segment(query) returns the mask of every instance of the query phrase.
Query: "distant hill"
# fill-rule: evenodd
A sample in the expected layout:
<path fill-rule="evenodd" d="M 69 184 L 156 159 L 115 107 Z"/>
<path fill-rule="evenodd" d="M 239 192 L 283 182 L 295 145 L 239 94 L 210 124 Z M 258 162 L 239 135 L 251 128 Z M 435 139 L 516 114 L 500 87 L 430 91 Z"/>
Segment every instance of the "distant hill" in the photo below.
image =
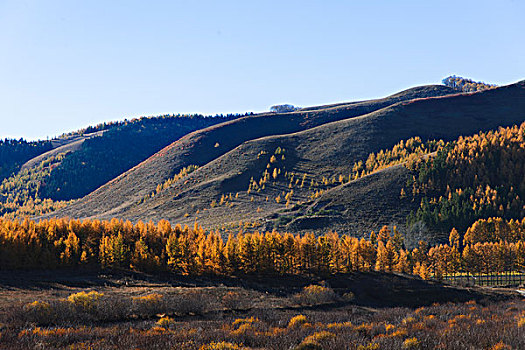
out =
<path fill-rule="evenodd" d="M 57 168 L 52 171 L 42 186 L 41 196 L 55 200 L 67 200 L 79 198 L 89 193 L 147 158 L 179 138 L 193 131 L 226 121 L 236 119 L 238 115 L 210 117 L 199 115 L 191 115 L 187 116 L 166 116 L 150 118 L 142 118 L 119 124 L 107 130 L 98 137 L 86 139 L 77 151 L 66 157 Z"/>
<path fill-rule="evenodd" d="M 15 172 L 19 170 L 22 165 L 29 160 L 42 154 L 52 149 L 53 147 L 50 141 L 41 141 L 29 142 L 23 139 L 15 140 L 17 139 L 6 139 L 4 140 L 0 140 L 0 181 L 11 175 Z"/>
<path fill-rule="evenodd" d="M 111 218 L 115 217 L 133 220 L 166 220 L 191 225 L 196 220 L 205 227 L 226 232 L 239 229 L 256 230 L 276 228 L 296 232 L 336 230 L 340 232 L 362 235 L 382 226 L 395 224 L 405 229 L 408 215 L 416 210 L 420 203 L 416 200 L 398 198 L 411 173 L 401 165 L 356 179 L 348 179 L 356 163 L 367 161 L 370 153 L 391 148 L 399 142 L 417 136 L 424 140 L 437 139 L 452 141 L 461 136 L 521 123 L 525 120 L 525 81 L 514 84 L 474 93 L 458 94 L 455 90 L 442 86 L 418 87 L 383 99 L 300 109 L 294 112 L 281 114 L 262 114 L 241 118 L 194 132 L 173 143 L 145 161 L 73 204 L 51 215 L 58 216 Z M 409 231 L 412 238 L 440 239 L 436 232 L 416 226 Z M 192 165 L 199 168 L 182 174 L 181 170 Z"/>
<path fill-rule="evenodd" d="M 213 116 L 191 115 L 168 115 L 156 117 L 148 117 L 111 123 L 106 123 L 67 134 L 48 141 L 31 142 L 8 140 L 0 145 L 0 169 L 5 176 L 0 187 L 0 215 L 8 214 L 13 217 L 19 215 L 38 215 L 63 206 L 63 201 L 68 201 L 82 197 L 144 160 L 167 145 L 188 133 L 212 125 L 244 116 L 231 114 Z"/>

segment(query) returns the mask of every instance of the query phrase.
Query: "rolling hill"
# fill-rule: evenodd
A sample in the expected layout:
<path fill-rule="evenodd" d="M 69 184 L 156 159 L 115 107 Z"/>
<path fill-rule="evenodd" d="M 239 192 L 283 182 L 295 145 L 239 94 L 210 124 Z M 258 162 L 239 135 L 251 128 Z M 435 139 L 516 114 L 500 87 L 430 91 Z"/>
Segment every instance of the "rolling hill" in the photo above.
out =
<path fill-rule="evenodd" d="M 443 86 L 427 86 L 410 89 L 383 99 L 344 104 L 326 106 L 325 108 L 280 114 L 274 113 L 266 113 L 240 118 L 192 133 L 165 148 L 161 151 L 135 168 L 131 170 L 134 175 L 131 183 L 127 182 L 129 173 L 123 174 L 78 204 L 78 209 L 93 200 L 99 203 L 97 212 L 93 212 L 89 206 L 79 215 L 85 216 L 91 213 L 97 215 L 105 211 L 112 211 L 115 207 L 126 206 L 134 203 L 152 191 L 160 184 L 174 176 L 183 168 L 189 165 L 197 165 L 201 166 L 227 153 L 244 142 L 262 137 L 278 134 L 287 134 L 311 128 L 334 121 L 355 117 L 372 112 L 393 104 L 418 98 L 424 98 L 454 94 L 456 90 Z M 138 183 L 133 183 L 134 179 L 139 178 L 143 179 Z M 105 191 L 111 188 L 109 192 Z"/>
<path fill-rule="evenodd" d="M 308 108 L 285 114 L 270 113 L 248 116 L 212 126 L 189 134 L 174 142 L 143 162 L 74 203 L 48 216 L 123 218 L 135 221 L 167 219 L 175 223 L 192 224 L 196 220 L 206 228 L 227 231 L 241 228 L 250 230 L 278 228 L 293 232 L 336 230 L 340 232 L 363 235 L 386 224 L 405 225 L 407 216 L 419 203 L 398 198 L 400 191 L 410 175 L 407 169 L 401 166 L 393 167 L 356 179 L 348 177 L 355 163 L 366 161 L 370 153 L 392 148 L 400 141 L 418 136 L 423 140 L 431 139 L 454 140 L 460 136 L 521 123 L 525 120 L 525 81 L 514 84 L 474 93 L 457 94 L 456 90 L 442 86 L 430 86 L 414 88 L 383 99 Z M 439 234 L 415 230 L 411 235 L 415 239 L 432 233 L 430 240 L 439 240 Z"/>
<path fill-rule="evenodd" d="M 155 117 L 146 117 L 118 122 L 102 124 L 67 134 L 51 140 L 30 142 L 9 140 L 0 144 L 0 174 L 5 176 L 0 186 L 0 215 L 18 216 L 39 215 L 64 206 L 66 201 L 77 199 L 89 193 L 147 158 L 167 145 L 190 132 L 226 121 L 232 120 L 242 115 L 211 116 L 193 115 L 167 115 Z"/>

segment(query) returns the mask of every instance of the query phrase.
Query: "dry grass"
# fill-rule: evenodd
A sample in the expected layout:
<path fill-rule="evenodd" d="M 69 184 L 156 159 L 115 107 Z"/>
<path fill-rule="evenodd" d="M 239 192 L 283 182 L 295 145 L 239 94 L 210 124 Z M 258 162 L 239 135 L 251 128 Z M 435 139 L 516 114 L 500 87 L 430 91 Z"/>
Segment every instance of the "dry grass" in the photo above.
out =
<path fill-rule="evenodd" d="M 27 304 L 19 310 L 18 323 L 3 319 L 0 328 L 3 349 L 32 349 L 39 344 L 49 348 L 90 349 L 126 349 L 130 348 L 153 349 L 335 349 L 460 349 L 474 348 L 495 349 L 516 349 L 525 348 L 525 339 L 521 336 L 525 314 L 525 302 L 520 300 L 492 303 L 484 305 L 475 302 L 438 304 L 417 308 L 399 308 L 367 309 L 357 306 L 345 305 L 334 308 L 320 307 L 309 307 L 299 312 L 289 307 L 271 307 L 252 309 L 237 314 L 226 311 L 220 297 L 209 303 L 207 312 L 200 315 L 186 309 L 177 315 L 157 314 L 145 319 L 136 319 L 125 313 L 113 314 L 115 306 L 108 304 L 113 297 L 106 292 L 102 295 L 87 292 L 65 299 L 39 301 Z M 129 307 L 128 312 L 136 311 L 136 303 L 152 303 L 156 307 L 140 309 L 150 312 L 174 310 L 172 296 L 151 293 L 130 298 L 129 302 L 121 302 Z M 209 299 L 210 289 L 197 289 L 192 292 L 200 299 Z M 56 312 L 67 313 L 67 307 L 75 312 L 76 318 L 57 317 Z M 51 317 L 56 324 L 40 325 L 36 321 Z M 291 302 L 287 297 L 281 297 L 281 306 Z M 117 314 L 125 318 L 107 323 L 107 320 L 116 318 Z M 91 317 L 91 322 L 85 322 L 77 317 Z M 101 307 L 106 314 L 105 318 L 100 318 Z"/>
<path fill-rule="evenodd" d="M 257 349 L 421 349 L 461 349 L 471 347 L 488 349 L 525 348 L 525 340 L 520 336 L 525 326 L 525 305 L 520 299 L 498 302 L 497 298 L 458 303 L 446 303 L 414 308 L 389 307 L 375 308 L 358 306 L 364 299 L 360 292 L 351 303 L 341 296 L 348 291 L 337 286 L 336 280 L 326 280 L 335 290 L 324 287 L 320 281 L 304 283 L 305 288 L 291 287 L 283 294 L 284 281 L 275 281 L 281 291 L 273 295 L 271 284 L 263 286 L 259 278 L 254 289 L 222 286 L 179 287 L 143 280 L 128 281 L 111 287 L 101 285 L 83 288 L 55 284 L 53 288 L 2 288 L 0 294 L 8 298 L 0 298 L 0 349 L 33 349 L 38 346 L 53 349 Z M 301 294 L 310 295 L 307 303 L 297 305 L 297 290 Z M 383 281 L 384 285 L 377 282 L 375 288 L 383 290 L 392 281 L 389 277 Z M 249 280 L 242 280 L 243 285 L 249 285 Z M 250 303 L 247 307 L 238 307 L 244 303 Z"/>
<path fill-rule="evenodd" d="M 132 348 L 155 349 L 165 348 L 188 349 L 350 349 L 458 349 L 480 348 L 487 349 L 519 349 L 525 347 L 525 340 L 520 334 L 519 318 L 525 316 L 525 304 L 520 301 L 487 305 L 455 304 L 435 305 L 417 310 L 411 309 L 392 308 L 373 311 L 367 311 L 354 306 L 330 310 L 310 310 L 301 315 L 294 315 L 292 310 L 272 310 L 241 318 L 226 315 L 203 318 L 185 319 L 163 317 L 158 320 L 129 322 L 88 326 L 37 327 L 28 325 L 24 327 L 3 326 L 1 338 L 7 349 L 30 349 L 41 343 L 50 348 L 97 349 L 123 349 Z M 485 321 L 480 325 L 479 320 Z"/>

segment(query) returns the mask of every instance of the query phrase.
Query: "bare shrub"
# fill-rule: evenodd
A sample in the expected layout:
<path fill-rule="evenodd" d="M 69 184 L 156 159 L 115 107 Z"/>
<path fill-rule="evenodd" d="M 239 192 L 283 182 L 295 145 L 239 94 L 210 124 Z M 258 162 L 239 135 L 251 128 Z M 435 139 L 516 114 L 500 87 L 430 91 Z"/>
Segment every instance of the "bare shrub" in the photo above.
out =
<path fill-rule="evenodd" d="M 314 350 L 328 348 L 325 346 L 323 346 L 323 343 L 327 343 L 331 340 L 335 339 L 336 335 L 334 333 L 326 331 L 320 331 L 313 334 L 305 338 L 301 344 L 294 349 L 297 350 Z"/>
<path fill-rule="evenodd" d="M 323 350 L 323 348 L 320 344 L 316 343 L 307 342 L 303 342 L 293 349 L 295 350 Z"/>
<path fill-rule="evenodd" d="M 233 343 L 226 342 L 222 341 L 224 342 L 215 342 L 211 343 L 201 346 L 199 350 L 240 350 L 245 349 L 245 348 Z"/>
<path fill-rule="evenodd" d="M 294 295 L 293 299 L 297 304 L 302 305 L 316 305 L 332 303 L 340 300 L 337 295 L 331 288 L 315 285 L 311 285 L 306 287 L 298 294 Z"/>
<path fill-rule="evenodd" d="M 175 323 L 174 319 L 166 316 L 164 316 L 159 319 L 156 324 L 161 327 L 166 328 L 170 328 L 174 327 Z"/>
<path fill-rule="evenodd" d="M 9 312 L 12 318 L 16 319 L 15 324 L 32 324 L 42 326 L 64 324 L 62 323 L 79 324 L 83 324 L 101 321 L 112 321 L 125 319 L 130 316 L 130 307 L 131 303 L 126 298 L 110 297 L 104 297 L 102 293 L 92 292 L 81 292 L 70 295 L 67 299 L 54 300 L 49 302 L 37 301 L 21 306 L 13 306 Z"/>
<path fill-rule="evenodd" d="M 163 295 L 155 293 L 142 296 L 134 297 L 132 299 L 133 308 L 133 312 L 140 316 L 145 317 L 155 315 L 164 311 L 166 306 L 165 306 Z"/>
<path fill-rule="evenodd" d="M 87 311 L 95 309 L 98 301 L 104 294 L 93 291 L 87 293 L 83 291 L 81 292 L 72 294 L 66 299 L 75 307 Z"/>
<path fill-rule="evenodd" d="M 25 305 L 23 308 L 27 318 L 38 324 L 48 324 L 52 322 L 53 317 L 53 311 L 49 303 L 38 301 L 33 301 L 35 302 Z"/>
<path fill-rule="evenodd" d="M 205 313 L 212 309 L 214 305 L 218 304 L 217 298 L 203 291 L 196 290 L 198 291 L 191 291 L 175 295 L 166 296 L 165 298 L 166 312 L 181 314 L 195 314 L 200 315 Z"/>
<path fill-rule="evenodd" d="M 355 300 L 355 296 L 354 293 L 349 291 L 349 292 L 344 293 L 342 297 L 343 299 L 344 300 L 348 302 L 353 301 Z"/>
<path fill-rule="evenodd" d="M 222 302 L 223 306 L 227 309 L 233 310 L 237 310 L 248 309 L 251 305 L 251 301 L 245 295 L 238 292 L 232 291 L 227 292 L 222 298 Z"/>

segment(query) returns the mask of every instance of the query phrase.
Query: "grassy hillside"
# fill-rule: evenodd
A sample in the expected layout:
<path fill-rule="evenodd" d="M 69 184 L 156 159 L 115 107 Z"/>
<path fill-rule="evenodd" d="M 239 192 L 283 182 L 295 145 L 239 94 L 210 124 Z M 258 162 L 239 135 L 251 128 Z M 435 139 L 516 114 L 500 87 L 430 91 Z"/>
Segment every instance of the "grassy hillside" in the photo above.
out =
<path fill-rule="evenodd" d="M 331 106 L 325 108 L 280 114 L 274 113 L 269 113 L 245 117 L 211 127 L 191 134 L 170 145 L 130 171 L 125 173 L 88 196 L 67 211 L 67 215 L 87 217 L 105 214 L 110 215 L 118 208 L 131 206 L 156 189 L 158 185 L 163 183 L 177 174 L 184 168 L 190 165 L 202 166 L 218 159 L 245 142 L 267 136 L 288 134 L 313 128 L 317 126 L 335 121 L 354 118 L 400 102 L 420 98 L 446 95 L 455 92 L 452 88 L 441 86 L 425 86 L 411 89 L 383 99 Z M 219 168 L 216 174 L 211 175 L 211 179 L 222 172 Z"/>
<path fill-rule="evenodd" d="M 87 139 L 77 152 L 72 153 L 63 160 L 57 168 L 52 171 L 42 187 L 42 196 L 56 200 L 68 200 L 82 197 L 144 160 L 167 145 L 190 132 L 236 118 L 238 116 L 215 117 L 195 116 L 167 116 L 151 118 L 143 118 L 116 125 L 105 132 L 99 137 Z"/>
<path fill-rule="evenodd" d="M 200 115 L 167 115 L 158 117 L 145 117 L 128 121 L 101 124 L 72 133 L 63 135 L 48 142 L 6 141 L 0 145 L 2 160 L 0 170 L 8 174 L 0 186 L 0 215 L 8 215 L 9 217 L 44 214 L 64 206 L 67 202 L 84 196 L 123 172 L 129 169 L 180 137 L 195 130 L 240 117 L 242 115 L 218 115 L 212 118 Z"/>
<path fill-rule="evenodd" d="M 418 136 L 423 140 L 436 139 L 451 141 L 462 135 L 472 135 L 479 131 L 521 123 L 525 118 L 525 81 L 516 84 L 475 93 L 429 98 L 418 98 L 396 103 L 359 116 L 354 115 L 372 107 L 371 101 L 279 115 L 260 115 L 222 124 L 188 135 L 83 199 L 53 215 L 64 216 L 139 219 L 166 219 L 191 225 L 195 220 L 207 227 L 223 230 L 278 228 L 298 232 L 336 229 L 340 232 L 361 235 L 387 224 L 405 225 L 407 214 L 416 209 L 419 203 L 410 199 L 399 200 L 400 191 L 410 174 L 404 168 L 393 168 L 355 180 L 354 165 L 366 162 L 370 153 L 392 148 L 399 141 Z M 199 165 L 198 169 L 164 187 L 163 191 L 155 192 L 157 187 L 178 174 L 182 168 L 191 165 Z M 309 127 L 331 119 L 340 119 L 315 127 Z M 271 132 L 282 135 L 263 135 Z M 414 237 L 423 232 L 413 232 Z M 375 107 L 383 105 L 376 101 Z M 307 130 L 292 132 L 301 128 Z"/>

